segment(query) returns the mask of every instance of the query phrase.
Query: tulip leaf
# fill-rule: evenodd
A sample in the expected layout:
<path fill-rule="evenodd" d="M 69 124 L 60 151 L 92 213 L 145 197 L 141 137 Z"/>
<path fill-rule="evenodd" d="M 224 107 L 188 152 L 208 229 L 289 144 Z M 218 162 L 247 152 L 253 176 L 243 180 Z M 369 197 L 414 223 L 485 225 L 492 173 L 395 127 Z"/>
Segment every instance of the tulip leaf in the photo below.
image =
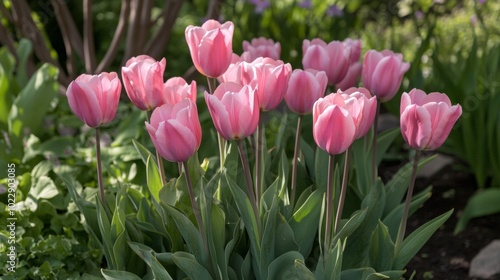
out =
<path fill-rule="evenodd" d="M 101 269 L 101 273 L 106 280 L 120 280 L 124 279 L 129 280 L 141 280 L 141 278 L 134 274 L 130 272 L 126 271 L 117 270 Z"/>
<path fill-rule="evenodd" d="M 46 63 L 41 66 L 33 75 L 26 86 L 21 91 L 14 101 L 8 117 L 8 122 L 9 130 L 15 137 L 20 137 L 27 132 L 36 134 L 43 129 L 42 121 L 49 110 L 53 99 L 57 97 L 58 84 L 57 79 L 58 73 L 58 69 L 53 65 Z"/>
<path fill-rule="evenodd" d="M 145 245 L 138 243 L 129 241 L 128 243 L 131 249 L 151 268 L 153 275 L 154 279 L 168 280 L 172 280 L 172 278 L 167 271 L 159 261 L 156 257 L 156 253 L 149 247 Z"/>
<path fill-rule="evenodd" d="M 152 157 L 155 162 L 156 160 L 156 159 L 154 155 L 144 146 L 140 143 L 138 142 L 134 139 L 132 139 L 132 142 L 138 153 L 139 153 L 140 157 L 145 165 L 147 166 L 148 158 L 151 157 Z"/>
<path fill-rule="evenodd" d="M 188 253 L 180 251 L 181 252 L 176 252 L 171 256 L 176 265 L 191 279 L 205 279 L 209 280 L 214 279 L 210 275 L 208 271 L 198 262 L 194 256 Z"/>
<path fill-rule="evenodd" d="M 393 265 L 393 269 L 399 270 L 404 268 L 407 264 L 417 253 L 434 233 L 451 215 L 453 213 L 453 209 L 435 218 L 421 226 L 404 239 L 402 243 L 401 248 L 396 255 L 395 260 Z"/>
<path fill-rule="evenodd" d="M 403 212 L 404 208 L 404 203 L 401 203 L 383 218 L 383 222 L 388 228 L 390 236 L 395 240 L 397 235 Z M 415 213 L 419 208 L 423 206 L 426 201 L 431 197 L 431 192 L 432 188 L 428 187 L 421 192 L 413 196 L 410 204 L 409 213 L 408 217 L 411 217 L 413 213 Z"/>
<path fill-rule="evenodd" d="M 159 194 L 162 187 L 162 183 L 160 174 L 156 163 L 151 155 L 150 155 L 147 160 L 147 183 L 149 190 L 151 194 L 158 203 L 160 200 L 160 198 Z"/>
<path fill-rule="evenodd" d="M 377 271 L 382 271 L 391 269 L 394 259 L 394 244 L 389 234 L 388 229 L 380 220 L 372 235 L 371 242 L 369 249 L 369 253 L 370 267 L 374 268 Z"/>
<path fill-rule="evenodd" d="M 466 226 L 470 219 L 493 214 L 500 212 L 500 203 L 498 203 L 500 200 L 500 189 L 490 188 L 476 193 L 471 197 L 470 197 L 454 230 L 454 233 L 457 234 L 464 230 Z"/>
<path fill-rule="evenodd" d="M 367 209 L 363 209 L 354 213 L 349 220 L 348 219 L 340 229 L 338 233 L 336 234 L 332 240 L 332 243 L 336 243 L 338 239 L 339 240 L 344 240 L 348 238 L 352 233 L 356 231 L 357 228 L 361 225 L 365 218 L 367 211 Z"/>
<path fill-rule="evenodd" d="M 250 247 L 251 251 L 254 256 L 260 256 L 261 245 L 259 232 L 256 218 L 250 201 L 247 195 L 243 191 L 231 178 L 226 175 L 226 179 L 242 220 L 244 224 L 250 240 Z M 261 271 L 261 267 L 256 267 L 257 271 Z"/>
<path fill-rule="evenodd" d="M 323 193 L 316 189 L 299 208 L 293 215 L 289 221 L 289 224 L 294 233 L 294 239 L 298 244 L 300 253 L 305 256 L 309 253 L 314 243 L 314 238 L 317 233 L 318 224 L 320 220 L 319 218 L 321 214 L 321 206 L 323 199 Z"/>
<path fill-rule="evenodd" d="M 172 206 L 168 205 L 164 205 L 164 208 L 172 218 L 185 241 L 190 251 L 196 258 L 200 263 L 205 263 L 208 259 L 207 253 L 204 246 L 202 237 L 199 231 L 189 218 L 187 217 L 177 209 Z"/>
<path fill-rule="evenodd" d="M 6 130 L 7 130 L 7 126 L 8 116 L 13 100 L 13 94 L 9 91 L 10 83 L 9 78 L 2 64 L 0 64 L 0 128 Z"/>
<path fill-rule="evenodd" d="M 385 279 L 389 279 L 390 277 L 385 275 L 381 273 L 377 273 L 373 268 L 367 267 L 362 268 L 350 269 L 342 271 L 340 279 L 345 280 L 368 280 Z"/>
<path fill-rule="evenodd" d="M 290 251 L 284 254 L 283 254 L 272 261 L 268 268 L 268 279 L 311 279 L 311 280 L 315 279 L 313 273 L 305 267 L 304 262 L 304 257 L 298 252 L 294 251 Z"/>
<path fill-rule="evenodd" d="M 330 279 L 332 280 L 341 279 L 341 271 L 344 253 L 345 245 L 345 241 L 337 240 L 334 247 L 329 249 L 329 252 L 327 252 L 326 261 L 321 256 L 319 259 L 315 273 L 316 279 Z"/>

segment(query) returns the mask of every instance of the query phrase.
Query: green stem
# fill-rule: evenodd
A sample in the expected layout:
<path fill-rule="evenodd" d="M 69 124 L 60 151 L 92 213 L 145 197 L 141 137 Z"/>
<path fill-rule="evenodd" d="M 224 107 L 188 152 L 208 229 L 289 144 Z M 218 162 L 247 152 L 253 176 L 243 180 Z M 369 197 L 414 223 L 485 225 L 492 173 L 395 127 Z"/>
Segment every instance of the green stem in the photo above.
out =
<path fill-rule="evenodd" d="M 101 202 L 105 205 L 105 198 L 103 182 L 102 168 L 101 161 L 100 140 L 100 131 L 99 127 L 96 127 L 96 157 L 97 165 L 98 185 L 100 193 Z"/>
<path fill-rule="evenodd" d="M 256 156 L 255 160 L 256 164 L 255 183 L 256 200 L 256 204 L 260 206 L 260 198 L 263 192 L 262 187 L 262 149 L 263 133 L 263 129 L 264 123 L 260 122 L 257 129 L 257 142 L 255 146 L 256 146 Z"/>
<path fill-rule="evenodd" d="M 373 132 L 372 155 L 372 168 L 371 172 L 372 176 L 372 184 L 374 183 L 376 178 L 377 178 L 377 150 L 377 137 L 378 123 L 380 107 L 380 100 L 377 99 L 377 103 L 376 114 L 374 119 Z"/>
<path fill-rule="evenodd" d="M 401 244 L 404 238 L 406 227 L 409 210 L 413 192 L 415 183 L 417 170 L 420 157 L 420 151 L 417 150 L 414 157 L 413 167 L 411 176 L 410 180 L 410 184 L 408 189 L 404 207 L 404 211 L 402 217 L 395 245 L 395 254 L 397 254 L 401 248 Z"/>
<path fill-rule="evenodd" d="M 339 224 L 341 219 L 345 198 L 349 173 L 350 157 L 350 149 L 352 148 L 348 148 L 345 154 L 345 159 L 343 175 L 343 179 L 340 193 L 339 202 L 336 214 L 335 222 L 334 227 L 334 234 L 336 234 L 338 229 Z"/>
<path fill-rule="evenodd" d="M 196 202 L 193 188 L 192 183 L 189 172 L 187 161 L 186 161 L 181 164 L 183 164 L 185 176 L 189 194 L 190 200 L 193 210 L 193 212 L 195 216 L 201 236 L 202 236 L 205 247 L 208 249 L 208 246 L 206 238 L 207 238 L 205 232 L 202 220 L 197 202 Z"/>
<path fill-rule="evenodd" d="M 296 189 L 297 172 L 298 158 L 299 150 L 300 138 L 300 134 L 302 123 L 302 115 L 299 115 L 297 123 L 296 135 L 295 140 L 294 153 L 292 167 L 292 174 L 291 191 L 290 202 L 292 206 L 292 210 L 295 201 Z"/>
<path fill-rule="evenodd" d="M 243 140 L 239 139 L 238 138 L 237 142 L 241 160 L 247 185 L 248 193 L 252 206 L 257 223 L 258 229 L 259 234 L 260 232 L 260 216 L 258 208 L 256 203 L 256 199 L 252 182 L 248 160 L 245 152 Z"/>
<path fill-rule="evenodd" d="M 324 253 L 327 257 L 329 250 L 331 238 L 331 229 L 333 210 L 333 181 L 334 155 L 329 155 L 328 171 L 328 175 L 326 193 L 327 204 L 326 215 L 325 235 L 324 248 Z"/>

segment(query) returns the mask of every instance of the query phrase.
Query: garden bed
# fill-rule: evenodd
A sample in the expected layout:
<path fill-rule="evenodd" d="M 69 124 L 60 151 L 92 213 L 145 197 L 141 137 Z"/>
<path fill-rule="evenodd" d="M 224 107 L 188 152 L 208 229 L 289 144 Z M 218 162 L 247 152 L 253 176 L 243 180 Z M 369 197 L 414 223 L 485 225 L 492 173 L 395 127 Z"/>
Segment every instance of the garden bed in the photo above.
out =
<path fill-rule="evenodd" d="M 477 189 L 473 176 L 462 171 L 457 171 L 452 164 L 429 178 L 416 179 L 416 192 L 432 184 L 433 188 L 433 195 L 409 220 L 408 224 L 410 232 L 427 221 L 453 208 L 455 209 L 454 213 L 450 218 L 431 238 L 407 266 L 407 276 L 416 270 L 416 279 L 479 279 L 477 278 L 469 278 L 469 268 L 471 260 L 478 252 L 492 241 L 500 238 L 500 214 L 486 216 L 473 219 L 468 224 L 466 229 L 457 235 L 453 233 L 457 220 L 467 201 Z M 500 279 L 500 275 L 493 276 L 488 280 Z"/>

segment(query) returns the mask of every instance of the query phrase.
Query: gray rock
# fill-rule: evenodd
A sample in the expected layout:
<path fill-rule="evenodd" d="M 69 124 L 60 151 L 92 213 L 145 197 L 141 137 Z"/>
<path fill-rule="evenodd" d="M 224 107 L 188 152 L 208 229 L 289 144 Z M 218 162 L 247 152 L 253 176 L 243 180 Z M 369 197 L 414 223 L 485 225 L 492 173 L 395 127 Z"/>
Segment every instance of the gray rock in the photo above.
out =
<path fill-rule="evenodd" d="M 484 248 L 472 259 L 469 271 L 469 276 L 471 277 L 488 278 L 496 274 L 500 273 L 500 240 L 494 240 Z"/>

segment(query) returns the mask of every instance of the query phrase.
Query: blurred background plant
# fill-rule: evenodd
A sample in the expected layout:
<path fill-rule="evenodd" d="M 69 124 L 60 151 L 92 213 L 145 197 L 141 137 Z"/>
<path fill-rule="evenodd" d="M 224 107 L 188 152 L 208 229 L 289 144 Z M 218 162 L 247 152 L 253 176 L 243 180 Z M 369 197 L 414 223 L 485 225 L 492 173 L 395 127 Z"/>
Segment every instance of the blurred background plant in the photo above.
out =
<path fill-rule="evenodd" d="M 184 38 L 184 29 L 188 24 L 198 25 L 208 18 L 234 21 L 236 30 L 233 44 L 235 53 L 242 53 L 241 41 L 263 36 L 282 43 L 281 59 L 297 68 L 301 68 L 302 40 L 319 37 L 327 41 L 361 37 L 364 52 L 369 49 L 389 49 L 401 53 L 412 65 L 399 92 L 417 87 L 427 92 L 436 91 L 447 93 L 454 104 L 458 102 L 463 105 L 464 113 L 442 151 L 461 160 L 456 167 L 475 174 L 478 191 L 471 199 L 456 230 L 464 229 L 469 219 L 500 211 L 500 170 L 500 115 L 498 111 L 500 83 L 500 30 L 497 23 L 500 15 L 500 5 L 497 1 L 425 0 L 356 1 L 338 0 L 184 0 L 60 1 L 0 0 L 0 131 L 0 166 L 6 166 L 10 162 L 16 163 L 19 185 L 17 196 L 20 203 L 19 220 L 27 221 L 18 227 L 18 242 L 22 247 L 19 257 L 26 269 L 22 272 L 25 278 L 70 278 L 74 275 L 99 269 L 101 257 L 95 244 L 86 236 L 81 223 L 82 218 L 54 170 L 72 174 L 80 182 L 86 182 L 86 197 L 91 197 L 96 181 L 93 169 L 87 167 L 93 154 L 90 134 L 71 113 L 62 93 L 71 80 L 81 73 L 97 73 L 103 71 L 117 71 L 129 57 L 145 53 L 158 59 L 167 57 L 167 76 L 183 76 L 187 79 L 198 79 L 204 84 L 193 67 Z M 121 122 L 112 122 L 104 138 L 106 149 L 104 157 L 110 183 L 121 184 L 144 182 L 146 171 L 131 139 L 148 144 L 143 128 L 144 116 L 122 102 L 117 117 Z M 281 139 L 272 139 L 273 135 L 280 135 L 285 139 L 293 134 L 293 129 L 277 134 L 289 120 L 273 118 L 268 128 L 268 142 L 279 143 Z M 204 131 L 204 143 L 199 152 L 200 159 L 216 156 L 211 148 L 217 140 L 213 131 Z M 399 97 L 385 104 L 383 110 L 397 115 L 399 111 Z M 211 121 L 206 109 L 200 107 L 202 127 Z M 167 164 L 167 177 L 177 177 L 177 166 Z M 7 209 L 5 194 L 0 194 L 1 208 Z M 7 236 L 5 226 L 1 224 L 0 237 Z M 5 168 L 0 170 L 0 179 L 7 176 Z M 5 189 L 6 181 L 1 180 L 0 192 Z"/>

